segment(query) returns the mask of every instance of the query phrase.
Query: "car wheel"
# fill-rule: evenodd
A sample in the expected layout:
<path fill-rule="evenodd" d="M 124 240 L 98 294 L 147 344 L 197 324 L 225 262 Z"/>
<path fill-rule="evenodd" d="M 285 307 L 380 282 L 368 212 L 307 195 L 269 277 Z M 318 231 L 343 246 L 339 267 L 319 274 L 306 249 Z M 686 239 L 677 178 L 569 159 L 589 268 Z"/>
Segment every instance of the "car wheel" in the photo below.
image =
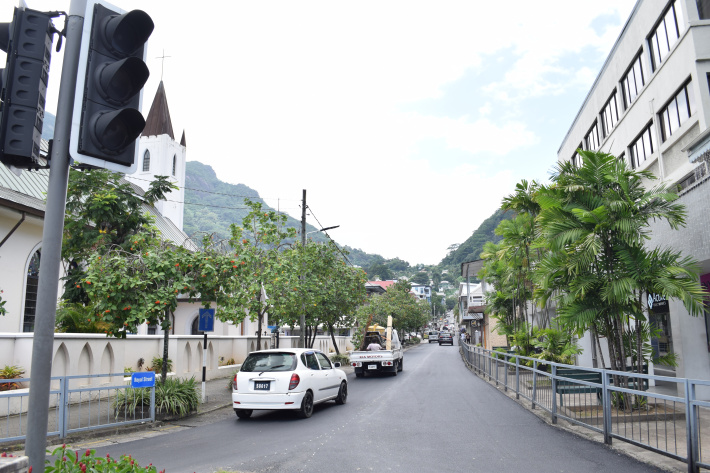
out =
<path fill-rule="evenodd" d="M 308 418 L 312 416 L 313 410 L 313 395 L 309 390 L 304 396 L 300 408 L 297 412 L 298 417 L 303 418 Z"/>
<path fill-rule="evenodd" d="M 345 404 L 347 400 L 347 384 L 345 381 L 341 383 L 338 395 L 335 400 L 335 404 L 341 405 Z"/>
<path fill-rule="evenodd" d="M 253 412 L 253 410 L 245 409 L 235 409 L 235 412 L 238 418 L 242 419 L 246 419 L 250 418 Z"/>
<path fill-rule="evenodd" d="M 404 358 L 400 359 L 398 366 L 398 371 L 403 371 L 403 359 Z"/>

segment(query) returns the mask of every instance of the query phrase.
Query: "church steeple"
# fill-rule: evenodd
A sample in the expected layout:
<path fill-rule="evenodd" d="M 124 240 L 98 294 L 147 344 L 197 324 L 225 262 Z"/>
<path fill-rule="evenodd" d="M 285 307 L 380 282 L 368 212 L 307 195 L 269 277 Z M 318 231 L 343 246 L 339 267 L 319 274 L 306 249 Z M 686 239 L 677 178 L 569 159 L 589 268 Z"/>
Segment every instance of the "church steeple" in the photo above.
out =
<path fill-rule="evenodd" d="M 146 120 L 146 124 L 141 136 L 158 136 L 166 134 L 174 141 L 174 135 L 165 91 L 163 81 L 161 80 Z"/>

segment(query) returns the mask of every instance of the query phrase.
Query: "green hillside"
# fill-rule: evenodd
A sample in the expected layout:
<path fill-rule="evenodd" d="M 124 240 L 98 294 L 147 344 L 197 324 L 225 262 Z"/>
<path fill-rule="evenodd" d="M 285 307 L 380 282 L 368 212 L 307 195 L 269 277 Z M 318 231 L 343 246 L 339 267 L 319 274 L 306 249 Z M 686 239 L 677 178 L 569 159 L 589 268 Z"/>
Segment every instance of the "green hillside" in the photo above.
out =
<path fill-rule="evenodd" d="M 512 212 L 505 213 L 499 209 L 492 215 L 482 222 L 480 226 L 473 232 L 471 236 L 443 258 L 439 265 L 440 269 L 447 269 L 456 277 L 460 275 L 460 265 L 464 262 L 480 259 L 480 254 L 486 242 L 491 241 L 496 243 L 500 240 L 499 236 L 495 234 L 495 229 L 502 220 L 509 219 L 513 216 Z"/>

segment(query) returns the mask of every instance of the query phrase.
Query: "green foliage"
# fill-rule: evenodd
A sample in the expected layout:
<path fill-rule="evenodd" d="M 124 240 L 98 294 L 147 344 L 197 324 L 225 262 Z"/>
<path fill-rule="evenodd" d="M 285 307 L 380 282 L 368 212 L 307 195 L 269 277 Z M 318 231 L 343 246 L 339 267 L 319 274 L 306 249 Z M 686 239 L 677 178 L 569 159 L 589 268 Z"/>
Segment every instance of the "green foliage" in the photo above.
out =
<path fill-rule="evenodd" d="M 54 449 L 50 454 L 55 458 L 54 463 L 47 459 L 44 471 L 48 473 L 78 473 L 82 472 L 101 473 L 115 473 L 146 472 L 157 473 L 158 469 L 151 464 L 146 467 L 142 467 L 129 455 L 122 455 L 119 460 L 114 459 L 107 454 L 105 457 L 95 457 L 96 450 L 92 449 L 88 449 L 84 451 L 74 450 L 65 444 Z M 159 473 L 165 473 L 164 469 Z"/>
<path fill-rule="evenodd" d="M 167 378 L 164 383 L 158 383 L 155 387 L 155 393 L 156 413 L 166 415 L 183 417 L 195 410 L 199 404 L 198 385 L 193 377 L 189 379 Z M 132 388 L 128 387 L 117 395 L 113 403 L 113 407 L 117 416 L 126 413 L 131 416 L 136 410 L 150 406 L 150 388 Z"/>
<path fill-rule="evenodd" d="M 418 284 L 427 285 L 429 284 L 429 277 L 427 273 L 425 272 L 417 272 L 410 278 L 410 282 Z"/>
<path fill-rule="evenodd" d="M 164 361 L 162 357 L 153 357 L 152 362 L 152 366 L 146 369 L 146 371 L 153 371 L 157 373 L 162 373 L 163 369 Z M 173 361 L 167 358 L 166 362 L 165 371 L 169 373 L 172 369 Z"/>
<path fill-rule="evenodd" d="M 102 320 L 98 320 L 92 316 L 93 312 L 92 307 L 77 303 L 62 301 L 57 309 L 56 316 L 56 331 L 63 333 L 106 333 L 110 325 Z"/>
<path fill-rule="evenodd" d="M 349 365 L 350 361 L 349 356 L 345 354 L 336 354 L 330 356 L 330 360 L 334 363 L 337 362 L 341 363 L 342 366 L 346 366 Z"/>
<path fill-rule="evenodd" d="M 4 308 L 6 301 L 2 299 L 3 290 L 0 290 L 0 316 L 4 316 L 7 313 L 7 309 Z"/>
<path fill-rule="evenodd" d="M 6 364 L 0 371 L 0 379 L 8 380 L 21 378 L 26 371 L 20 367 L 15 365 L 11 366 Z M 0 391 L 4 391 L 18 389 L 21 387 L 20 383 L 14 382 L 5 382 L 0 384 Z"/>

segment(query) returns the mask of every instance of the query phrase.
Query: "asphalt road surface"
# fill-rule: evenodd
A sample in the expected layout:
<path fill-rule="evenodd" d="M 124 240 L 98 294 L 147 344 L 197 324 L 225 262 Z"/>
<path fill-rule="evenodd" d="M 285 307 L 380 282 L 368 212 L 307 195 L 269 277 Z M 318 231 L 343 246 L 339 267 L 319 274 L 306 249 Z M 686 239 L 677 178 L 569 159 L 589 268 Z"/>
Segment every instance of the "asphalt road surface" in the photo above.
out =
<path fill-rule="evenodd" d="M 506 472 L 553 472 L 596 473 L 621 470 L 625 473 L 661 471 L 617 453 L 601 444 L 590 441 L 548 425 L 466 369 L 458 353 L 459 347 L 423 344 L 405 352 L 404 371 L 395 376 L 368 376 L 359 379 L 350 374 L 348 403 L 339 407 L 332 402 L 318 406 L 310 419 L 299 420 L 291 412 L 255 411 L 251 419 L 239 420 L 231 409 L 221 409 L 206 415 L 180 422 L 173 432 L 96 449 L 98 455 L 110 454 L 115 457 L 130 453 L 142 465 L 153 464 L 169 473 L 195 472 L 210 473 L 221 470 L 232 472 Z"/>

